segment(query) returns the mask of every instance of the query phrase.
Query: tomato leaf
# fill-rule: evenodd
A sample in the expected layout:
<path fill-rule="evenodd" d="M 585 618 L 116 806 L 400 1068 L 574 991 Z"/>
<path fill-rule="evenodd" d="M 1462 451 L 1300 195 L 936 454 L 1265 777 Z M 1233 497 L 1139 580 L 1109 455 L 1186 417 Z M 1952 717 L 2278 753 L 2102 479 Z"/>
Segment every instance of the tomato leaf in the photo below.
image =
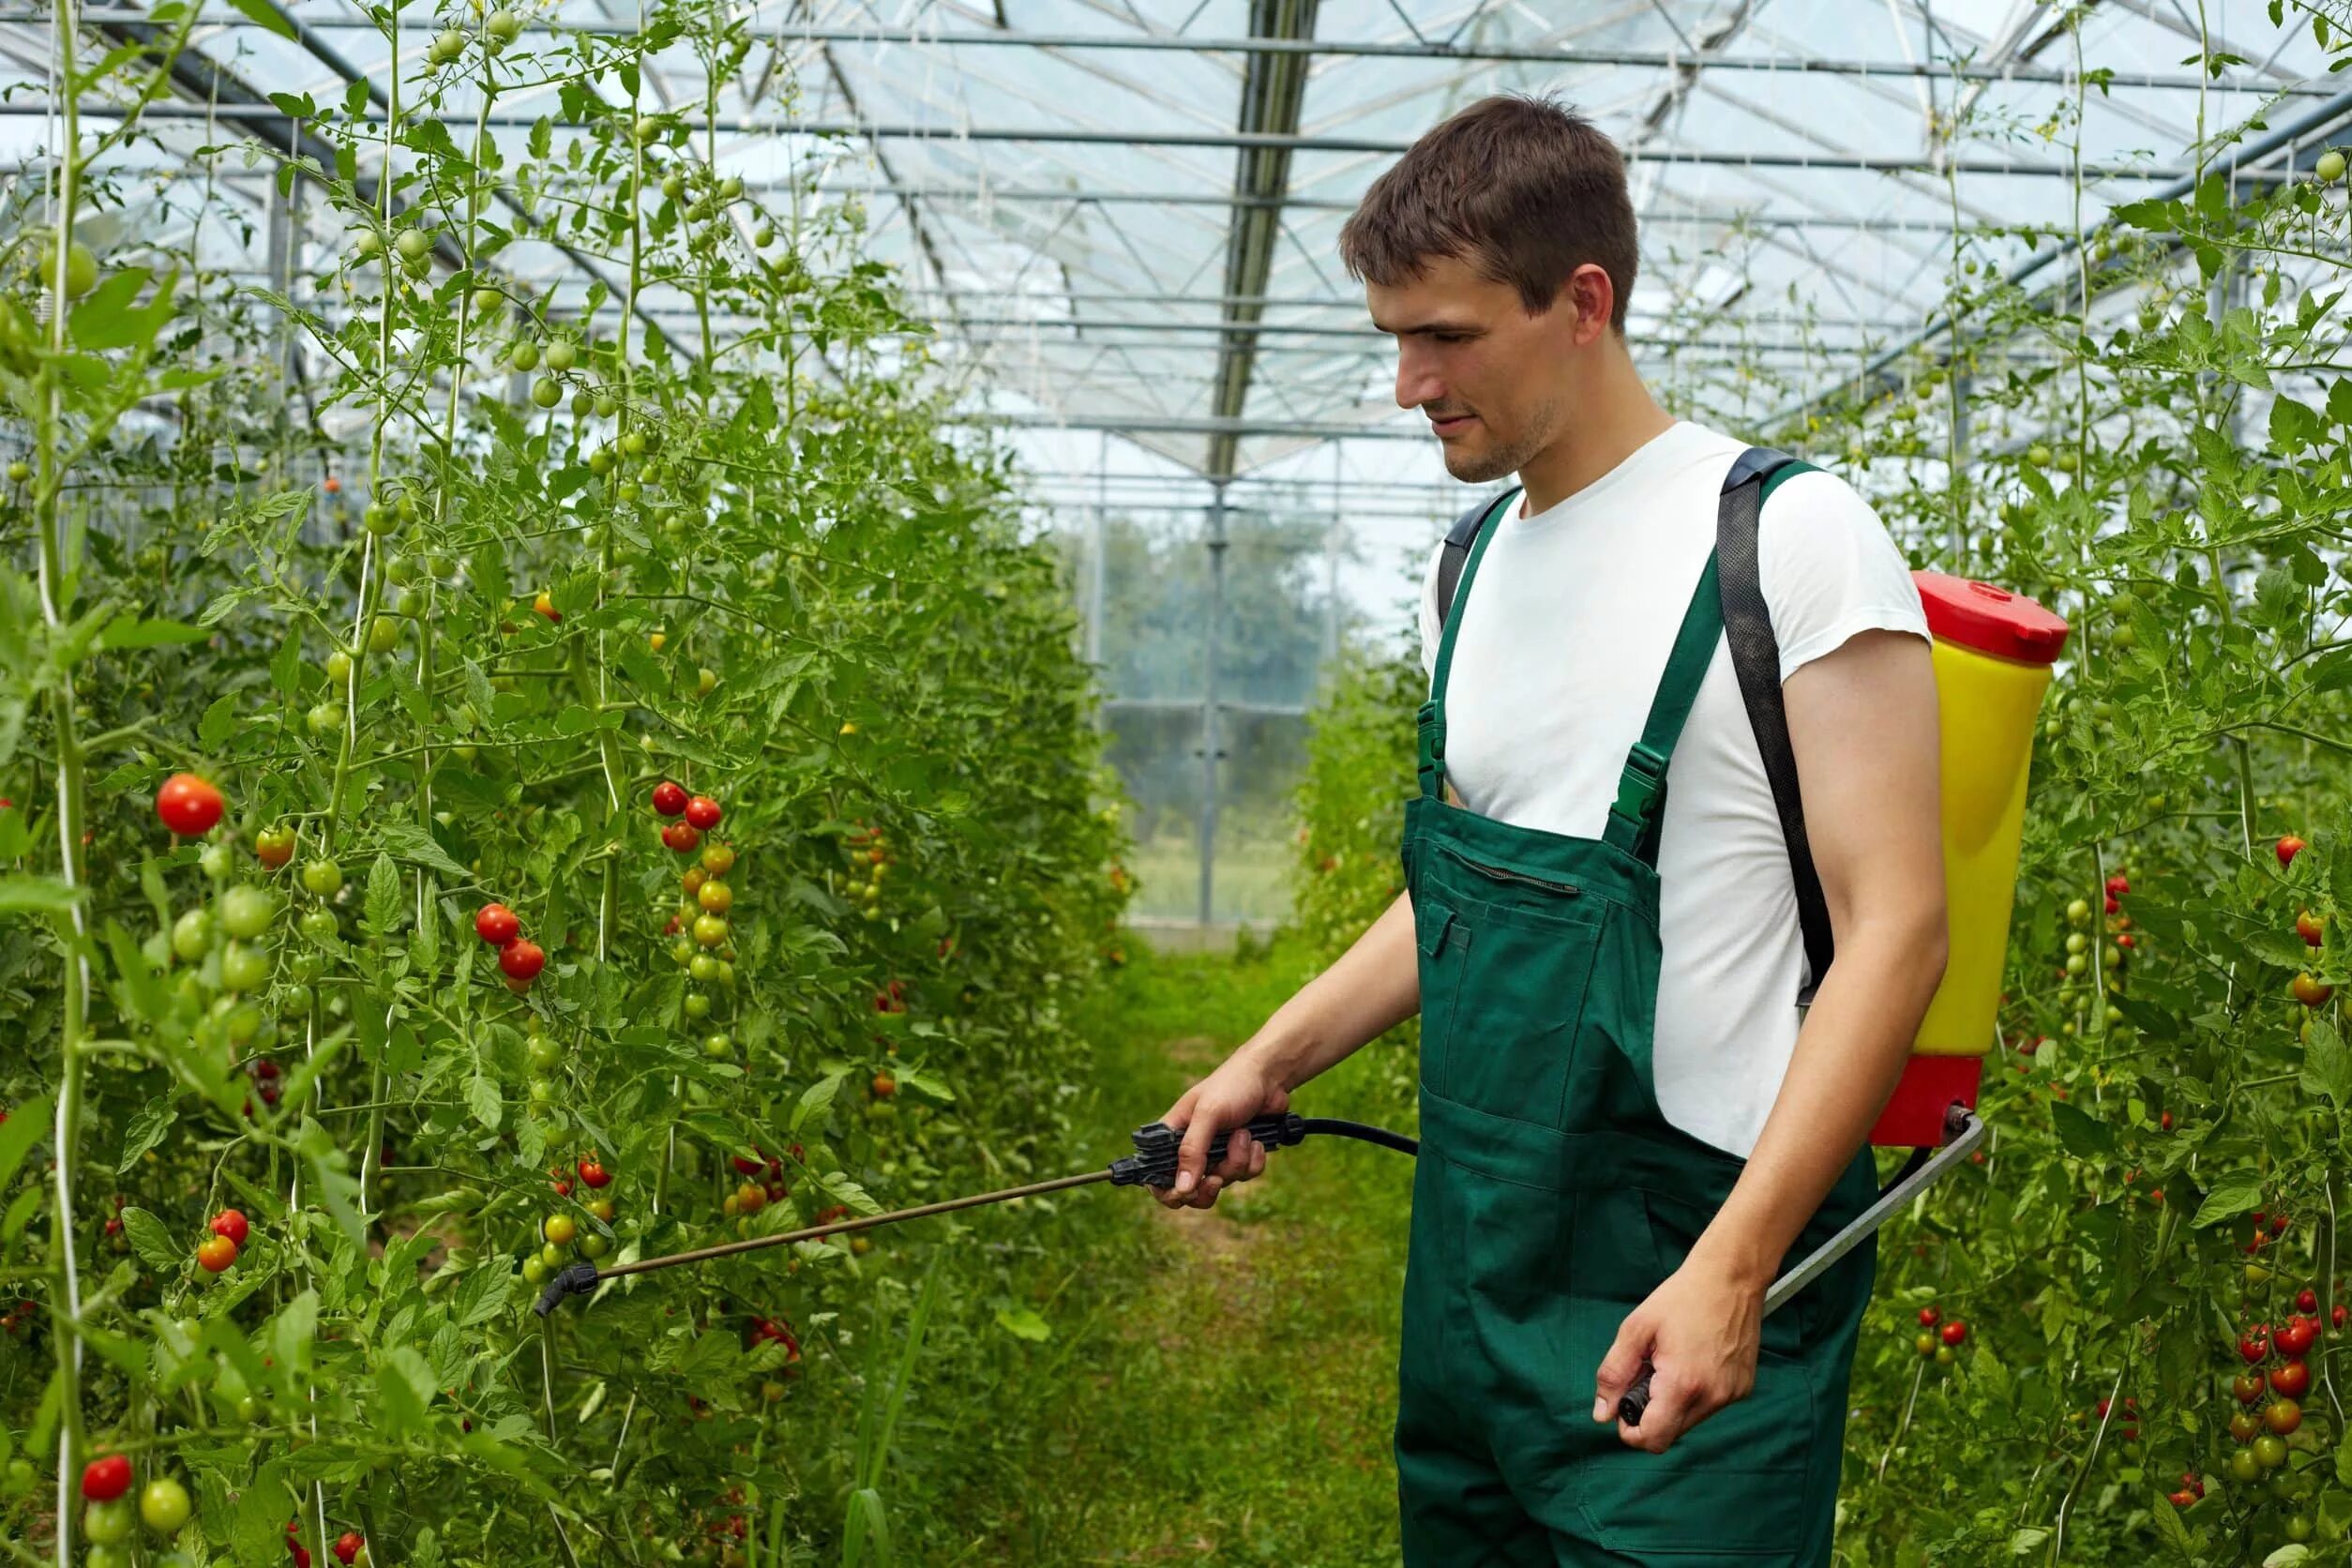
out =
<path fill-rule="evenodd" d="M 26 912 L 53 913 L 68 910 L 81 900 L 84 890 L 72 888 L 57 879 L 17 875 L 0 878 L 0 913 Z"/>
<path fill-rule="evenodd" d="M 174 1244 L 172 1234 L 157 1216 L 145 1209 L 134 1206 L 124 1209 L 120 1214 L 125 1233 L 135 1252 L 150 1266 L 172 1274 L 177 1274 L 189 1255 L 186 1249 Z"/>
<path fill-rule="evenodd" d="M 2262 1204 L 2262 1191 L 2258 1179 L 2249 1176 L 2225 1179 L 2208 1191 L 2192 1223 L 2197 1229 L 2220 1224 L 2254 1211 Z"/>
<path fill-rule="evenodd" d="M 0 1188 L 7 1185 L 29 1151 L 49 1128 L 53 1101 L 44 1096 L 28 1100 L 10 1108 L 7 1122 L 0 1124 Z"/>
<path fill-rule="evenodd" d="M 2077 1158 L 2092 1160 L 2116 1153 L 2116 1141 L 2112 1129 L 2069 1102 L 2053 1099 L 2050 1106 L 2054 1131 L 2062 1146 Z"/>
<path fill-rule="evenodd" d="M 802 1093 L 792 1114 L 791 1126 L 795 1135 L 814 1122 L 820 1122 L 829 1108 L 847 1077 L 846 1070 L 829 1074 L 810 1084 Z"/>
<path fill-rule="evenodd" d="M 455 860 L 426 829 L 414 822 L 402 819 L 388 819 L 377 825 L 377 837 L 386 850 L 402 860 L 431 868 L 460 884 L 471 883 L 474 880 L 471 873 Z"/>
<path fill-rule="evenodd" d="M 98 639 L 98 647 L 107 650 L 138 649 L 202 641 L 211 635 L 208 629 L 167 619 L 149 620 L 117 620 L 110 624 Z"/>
<path fill-rule="evenodd" d="M 487 1128 L 495 1132 L 503 1123 L 503 1096 L 497 1082 L 478 1066 L 466 1086 L 466 1096 L 469 1108 L 476 1120 Z"/>
<path fill-rule="evenodd" d="M 298 34 L 282 12 L 268 0 L 230 0 L 236 9 L 257 24 L 289 41 L 299 41 Z"/>
<path fill-rule="evenodd" d="M 115 1168 L 118 1174 L 128 1173 L 146 1153 L 158 1145 L 176 1121 L 174 1102 L 168 1096 L 156 1096 L 148 1100 L 143 1108 L 128 1122 L 124 1134 L 125 1147 Z"/>

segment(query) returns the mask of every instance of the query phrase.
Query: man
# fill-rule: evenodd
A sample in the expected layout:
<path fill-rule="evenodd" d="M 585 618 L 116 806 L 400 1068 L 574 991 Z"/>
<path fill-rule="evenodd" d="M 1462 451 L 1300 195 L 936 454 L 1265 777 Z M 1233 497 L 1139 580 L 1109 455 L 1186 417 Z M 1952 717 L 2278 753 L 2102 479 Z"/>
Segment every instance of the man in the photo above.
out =
<path fill-rule="evenodd" d="M 1265 1164 L 1244 1133 L 1213 1171 L 1206 1147 L 1418 1009 L 1422 1017 L 1421 1115 L 1395 1439 L 1405 1560 L 1412 1566 L 1829 1561 L 1847 1378 L 1873 1261 L 1863 1248 L 1764 1321 L 1767 1285 L 1874 1195 L 1866 1134 L 1895 1081 L 1945 962 L 1937 707 L 1923 614 L 1904 561 L 1866 505 L 1837 478 L 1804 471 L 1772 490 L 1759 516 L 1759 576 L 1779 651 L 1787 731 L 1836 952 L 1826 976 L 1807 976 L 1787 843 L 1715 612 L 1717 496 L 1742 443 L 1662 413 L 1636 371 L 1622 334 L 1637 249 L 1621 155 L 1591 125 L 1546 101 L 1491 98 L 1431 131 L 1371 188 L 1340 238 L 1376 324 L 1398 340 L 1397 402 L 1425 414 L 1455 477 L 1476 484 L 1516 474 L 1525 496 L 1482 528 L 1440 626 L 1434 556 L 1421 626 L 1433 690 L 1421 718 L 1422 795 L 1407 810 L 1407 894 L 1166 1116 L 1186 1133 L 1171 1205 L 1204 1207 Z M 1649 1366 L 1652 1396 L 1638 1425 L 1618 1419 L 1618 1399 Z"/>

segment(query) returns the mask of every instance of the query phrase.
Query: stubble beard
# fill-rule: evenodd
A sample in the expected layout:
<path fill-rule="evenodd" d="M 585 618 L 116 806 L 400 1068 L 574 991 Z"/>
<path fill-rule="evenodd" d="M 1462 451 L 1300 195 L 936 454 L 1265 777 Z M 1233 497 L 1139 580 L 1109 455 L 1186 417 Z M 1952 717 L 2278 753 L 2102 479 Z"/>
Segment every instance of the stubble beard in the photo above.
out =
<path fill-rule="evenodd" d="M 1441 445 L 1442 458 L 1451 476 L 1469 485 L 1487 483 L 1514 475 L 1550 443 L 1559 423 L 1557 406 L 1546 402 L 1534 409 L 1525 428 L 1530 432 L 1514 441 L 1493 445 L 1478 451 L 1462 450 L 1454 445 Z M 1482 422 L 1483 427 L 1491 436 L 1495 428 Z"/>

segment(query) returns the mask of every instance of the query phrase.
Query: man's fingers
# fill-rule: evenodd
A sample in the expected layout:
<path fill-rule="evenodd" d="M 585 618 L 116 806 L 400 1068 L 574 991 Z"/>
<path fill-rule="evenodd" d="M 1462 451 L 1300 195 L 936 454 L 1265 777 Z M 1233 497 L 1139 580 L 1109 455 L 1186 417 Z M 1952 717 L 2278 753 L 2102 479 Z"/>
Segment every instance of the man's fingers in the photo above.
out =
<path fill-rule="evenodd" d="M 1207 1173 L 1209 1149 L 1218 1130 L 1214 1115 L 1192 1114 L 1184 1129 L 1184 1135 L 1180 1145 L 1174 1190 L 1180 1194 L 1188 1194 L 1198 1186 Z"/>
<path fill-rule="evenodd" d="M 1692 1392 L 1668 1374 L 1661 1372 L 1652 1377 L 1651 1398 L 1638 1425 L 1619 1423 L 1619 1436 L 1626 1445 L 1651 1453 L 1664 1453 L 1681 1433 L 1691 1413 Z"/>
<path fill-rule="evenodd" d="M 1618 1401 L 1636 1379 L 1651 1348 L 1651 1336 L 1637 1315 L 1625 1319 L 1611 1348 L 1596 1371 L 1596 1394 L 1593 1421 L 1603 1423 L 1616 1420 Z"/>

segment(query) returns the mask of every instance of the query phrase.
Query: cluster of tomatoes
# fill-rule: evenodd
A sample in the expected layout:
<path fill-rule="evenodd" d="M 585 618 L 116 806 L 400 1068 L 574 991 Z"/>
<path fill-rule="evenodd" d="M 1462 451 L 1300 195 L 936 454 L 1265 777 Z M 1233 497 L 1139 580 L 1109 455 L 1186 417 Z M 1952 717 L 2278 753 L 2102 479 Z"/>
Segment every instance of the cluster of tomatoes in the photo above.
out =
<path fill-rule="evenodd" d="M 520 918 L 504 903 L 491 902 L 483 906 L 475 916 L 475 927 L 478 938 L 497 950 L 499 965 L 509 990 L 519 995 L 527 991 L 546 964 L 546 953 L 537 943 L 522 936 Z"/>
<path fill-rule="evenodd" d="M 755 1145 L 750 1154 L 730 1155 L 731 1168 L 746 1180 L 721 1202 L 723 1211 L 730 1218 L 760 1213 L 768 1203 L 784 1200 L 792 1193 L 782 1160 L 770 1156 Z M 789 1146 L 789 1155 L 796 1163 L 803 1155 L 803 1146 L 796 1141 Z"/>
<path fill-rule="evenodd" d="M 788 1320 L 755 1316 L 747 1333 L 746 1344 L 746 1350 L 756 1349 L 763 1344 L 774 1343 L 783 1347 L 784 1354 L 783 1378 L 795 1378 L 800 1374 L 801 1349 Z M 762 1383 L 762 1397 L 772 1403 L 785 1397 L 786 1384 L 775 1379 L 769 1379 Z"/>
<path fill-rule="evenodd" d="M 734 981 L 729 916 L 733 905 L 734 887 L 724 879 L 736 867 L 737 853 L 730 844 L 703 838 L 723 820 L 723 807 L 712 796 L 689 793 L 674 781 L 664 779 L 652 791 L 652 808 L 667 822 L 660 834 L 663 844 L 678 854 L 698 856 L 681 876 L 681 903 L 666 923 L 663 935 L 676 939 L 671 954 L 698 984 L 732 988 Z M 702 1040 L 703 1054 L 716 1061 L 732 1057 L 733 1040 L 724 1030 L 713 1029 Z M 710 993 L 691 991 L 682 1003 L 687 1018 L 698 1022 L 709 1018 L 714 1004 Z"/>
<path fill-rule="evenodd" d="M 234 1265 L 249 1237 L 249 1223 L 238 1209 L 224 1209 L 209 1222 L 207 1235 L 195 1248 L 195 1259 L 206 1274 L 220 1274 Z"/>
<path fill-rule="evenodd" d="M 2127 867 L 2119 867 L 2103 883 L 2102 908 L 2107 942 L 2102 972 L 2103 986 L 2109 994 L 2120 991 L 2123 973 L 2139 942 L 2130 916 L 2122 912 L 2121 898 L 2131 891 Z M 2065 957 L 2057 976 L 2064 989 L 2085 981 L 2093 960 L 2092 907 L 2088 899 L 2078 897 L 2071 901 L 2064 912 L 2070 930 L 2065 940 Z M 2110 1001 L 2105 1003 L 2105 1020 L 2111 1026 L 2123 1022 L 2122 1011 Z M 2078 1025 L 2071 1018 L 2061 1025 L 2061 1034 L 2076 1034 Z"/>
<path fill-rule="evenodd" d="M 82 1476 L 82 1494 L 84 1503 L 81 1532 L 90 1547 L 83 1560 L 86 1568 L 127 1568 L 131 1559 L 126 1548 L 132 1536 L 134 1518 L 161 1538 L 176 1535 L 193 1515 L 193 1504 L 185 1485 L 169 1475 L 153 1479 L 140 1491 L 135 1507 L 128 1494 L 135 1476 L 130 1459 L 122 1454 L 108 1454 L 87 1463 Z"/>
<path fill-rule="evenodd" d="M 364 1536 L 357 1530 L 345 1530 L 328 1548 L 339 1563 L 347 1568 L 366 1568 L 369 1559 Z M 311 1568 L 312 1558 L 308 1546 L 301 1541 L 301 1526 L 298 1518 L 290 1518 L 285 1527 L 286 1545 L 294 1568 Z"/>
<path fill-rule="evenodd" d="M 847 859 L 847 880 L 843 891 L 848 897 L 861 905 L 864 919 L 876 922 L 882 917 L 881 899 L 883 880 L 894 862 L 882 828 L 867 824 L 845 835 L 844 847 Z"/>
<path fill-rule="evenodd" d="M 20 1332 L 23 1326 L 31 1322 L 38 1311 L 37 1304 L 28 1299 L 21 1299 L 6 1314 L 0 1314 L 0 1331 L 13 1337 Z"/>
<path fill-rule="evenodd" d="M 527 1281 L 536 1286 L 565 1264 L 570 1248 L 591 1262 L 606 1256 L 611 1244 L 604 1230 L 582 1226 L 571 1213 L 559 1210 L 543 1219 L 533 1251 L 524 1259 L 520 1271 Z M 594 1195 L 580 1202 L 580 1211 L 609 1229 L 617 1213 L 616 1204 L 603 1191 L 613 1178 L 597 1155 L 581 1155 L 572 1168 L 580 1184 Z M 559 1169 L 551 1173 L 551 1185 L 559 1199 L 573 1197 L 573 1184 Z"/>
<path fill-rule="evenodd" d="M 2252 1484 L 2273 1473 L 2272 1489 L 2281 1501 L 2295 1501 L 2300 1494 L 2294 1478 L 2284 1473 L 2290 1455 L 2286 1439 L 2303 1425 L 2302 1399 L 2310 1389 L 2313 1375 L 2307 1358 L 2322 1335 L 2315 1293 L 2307 1288 L 2297 1296 L 2297 1313 L 2274 1331 L 2268 1322 L 2254 1324 L 2241 1333 L 2235 1348 L 2246 1369 L 2234 1378 L 2231 1388 L 2238 1406 L 2229 1418 L 2228 1430 L 2239 1446 L 2227 1461 L 2227 1473 L 2236 1483 Z M 2306 1539 L 2313 1529 L 2308 1515 L 2298 1512 L 2285 1520 L 2286 1534 L 2293 1542 Z"/>
<path fill-rule="evenodd" d="M 1932 1357 L 1939 1365 L 1950 1365 L 1956 1360 L 1958 1348 L 1966 1342 L 1969 1333 L 1968 1324 L 1960 1319 L 1944 1319 L 1940 1307 L 1930 1304 L 1921 1308 L 1918 1314 L 1919 1333 L 1914 1341 L 1914 1348 L 1922 1358 Z"/>

